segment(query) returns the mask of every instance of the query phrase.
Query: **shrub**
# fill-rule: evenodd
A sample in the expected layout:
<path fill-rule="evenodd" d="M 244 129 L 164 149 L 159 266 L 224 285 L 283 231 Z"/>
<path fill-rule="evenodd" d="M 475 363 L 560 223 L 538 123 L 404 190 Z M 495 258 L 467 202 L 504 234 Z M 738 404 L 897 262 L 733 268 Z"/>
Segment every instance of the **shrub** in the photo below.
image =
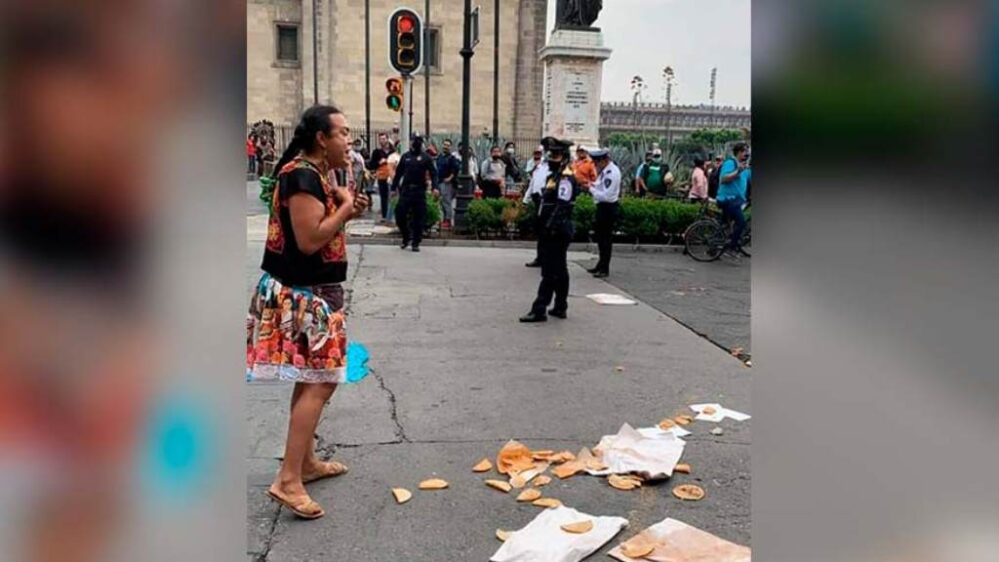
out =
<path fill-rule="evenodd" d="M 425 222 L 428 229 L 433 225 L 440 223 L 442 216 L 442 211 L 439 199 L 434 198 L 433 194 L 428 192 L 426 196 L 426 205 L 427 209 L 426 214 L 426 220 Z"/>
<path fill-rule="evenodd" d="M 518 216 L 516 225 L 521 237 L 534 235 L 536 237 L 535 227 L 536 218 L 538 211 L 532 200 L 525 205 L 521 205 L 520 212 Z"/>
<path fill-rule="evenodd" d="M 575 228 L 577 238 L 583 239 L 587 239 L 595 221 L 596 205 L 594 201 L 590 195 L 583 193 L 576 200 L 572 218 Z"/>
<path fill-rule="evenodd" d="M 498 230 L 501 226 L 500 216 L 495 212 L 493 207 L 488 200 L 474 200 L 469 203 L 467 214 L 467 224 L 470 231 L 474 233 L 477 237 L 494 230 Z"/>
<path fill-rule="evenodd" d="M 663 212 L 657 206 L 658 201 L 633 198 L 622 198 L 621 203 L 621 210 L 618 224 L 621 231 L 626 235 L 635 239 L 655 237 L 659 233 Z"/>

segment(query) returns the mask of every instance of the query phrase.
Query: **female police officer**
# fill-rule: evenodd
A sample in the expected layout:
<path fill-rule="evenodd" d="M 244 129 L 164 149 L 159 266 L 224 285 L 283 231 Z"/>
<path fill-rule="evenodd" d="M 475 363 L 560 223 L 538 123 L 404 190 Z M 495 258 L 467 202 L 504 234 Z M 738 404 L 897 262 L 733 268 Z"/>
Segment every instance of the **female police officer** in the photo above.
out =
<path fill-rule="evenodd" d="M 530 313 L 520 318 L 521 322 L 546 322 L 548 314 L 562 319 L 566 318 L 569 287 L 569 276 L 567 264 L 567 251 L 574 233 L 572 221 L 572 210 L 579 191 L 569 159 L 569 149 L 572 142 L 547 137 L 541 141 L 547 153 L 549 173 L 542 194 L 539 212 L 542 279 L 539 286 L 537 297 L 532 306 Z M 550 311 L 546 310 L 554 295 L 554 307 Z"/>

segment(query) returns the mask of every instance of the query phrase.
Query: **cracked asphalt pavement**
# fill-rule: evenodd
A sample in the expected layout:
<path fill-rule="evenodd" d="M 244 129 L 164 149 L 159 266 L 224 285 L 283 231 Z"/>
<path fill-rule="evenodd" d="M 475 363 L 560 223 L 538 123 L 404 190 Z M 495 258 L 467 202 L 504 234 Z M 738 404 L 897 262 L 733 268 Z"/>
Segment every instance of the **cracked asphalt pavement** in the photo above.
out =
<path fill-rule="evenodd" d="M 299 521 L 263 496 L 282 457 L 290 387 L 277 385 L 249 385 L 246 390 L 248 527 L 247 556 L 250 561 L 486 561 L 500 545 L 494 536 L 496 528 L 515 530 L 527 524 L 540 510 L 485 486 L 471 467 L 483 457 L 492 458 L 507 439 L 516 438 L 531 447 L 577 451 L 626 424 L 647 427 L 698 402 L 716 402 L 750 414 L 750 369 L 714 344 L 644 301 L 634 307 L 601 307 L 584 298 L 587 293 L 622 291 L 590 276 L 573 262 L 569 319 L 533 325 L 518 324 L 517 317 L 526 312 L 538 285 L 538 270 L 522 267 L 533 251 L 517 249 L 425 247 L 419 255 L 390 246 L 362 246 L 351 243 L 348 335 L 369 347 L 371 373 L 367 380 L 338 388 L 317 429 L 321 451 L 351 466 L 347 475 L 309 485 L 310 492 L 328 513 L 317 521 Z M 750 543 L 750 422 L 724 421 L 722 437 L 709 434 L 715 424 L 694 422 L 683 458 L 694 472 L 626 493 L 612 488 L 601 478 L 578 476 L 548 484 L 543 493 L 589 514 L 625 516 L 631 525 L 593 557 L 598 559 L 619 542 L 669 515 L 738 543 Z M 265 231 L 257 217 L 249 217 L 246 291 L 256 282 Z M 681 502 L 669 493 L 674 484 L 696 482 L 708 492 L 701 502 Z M 417 491 L 421 479 L 441 477 L 451 484 L 445 491 Z M 415 496 L 406 504 L 397 506 L 389 490 L 393 487 L 407 487 Z M 613 282 L 629 263 L 623 258 L 615 266 Z M 574 254 L 569 259 L 585 263 L 587 254 Z"/>

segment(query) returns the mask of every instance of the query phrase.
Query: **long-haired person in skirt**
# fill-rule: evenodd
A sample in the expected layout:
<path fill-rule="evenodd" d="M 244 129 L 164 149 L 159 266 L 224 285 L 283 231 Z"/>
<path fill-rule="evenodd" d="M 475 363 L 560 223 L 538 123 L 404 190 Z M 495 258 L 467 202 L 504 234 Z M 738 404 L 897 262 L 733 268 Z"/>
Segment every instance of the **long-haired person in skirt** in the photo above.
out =
<path fill-rule="evenodd" d="M 314 435 L 321 412 L 340 382 L 345 382 L 347 346 L 343 286 L 347 274 L 346 223 L 364 212 L 368 205 L 367 196 L 337 185 L 332 169 L 348 168 L 351 133 L 345 116 L 334 106 L 317 105 L 305 111 L 289 146 L 275 168 L 278 180 L 272 199 L 262 268 L 264 272 L 251 301 L 247 324 L 247 379 L 251 381 L 283 381 L 294 383 L 284 460 L 267 494 L 300 517 L 310 519 L 322 517 L 325 511 L 307 493 L 305 483 L 346 473 L 347 468 L 339 462 L 321 462 L 314 451 Z"/>

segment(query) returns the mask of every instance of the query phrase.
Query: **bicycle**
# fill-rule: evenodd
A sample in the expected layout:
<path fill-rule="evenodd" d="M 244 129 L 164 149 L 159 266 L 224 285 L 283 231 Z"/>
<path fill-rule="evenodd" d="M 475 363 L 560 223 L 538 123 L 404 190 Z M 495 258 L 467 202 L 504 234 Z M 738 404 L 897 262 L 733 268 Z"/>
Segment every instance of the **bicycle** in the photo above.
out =
<path fill-rule="evenodd" d="M 732 234 L 732 227 L 729 221 L 719 220 L 717 211 L 713 211 L 710 206 L 711 200 L 705 200 L 698 215 L 698 219 L 687 228 L 683 235 L 685 248 L 684 252 L 696 261 L 707 262 L 718 260 L 724 252 Z M 747 217 L 746 226 L 741 238 L 741 246 L 748 257 L 751 246 L 751 217 Z"/>

